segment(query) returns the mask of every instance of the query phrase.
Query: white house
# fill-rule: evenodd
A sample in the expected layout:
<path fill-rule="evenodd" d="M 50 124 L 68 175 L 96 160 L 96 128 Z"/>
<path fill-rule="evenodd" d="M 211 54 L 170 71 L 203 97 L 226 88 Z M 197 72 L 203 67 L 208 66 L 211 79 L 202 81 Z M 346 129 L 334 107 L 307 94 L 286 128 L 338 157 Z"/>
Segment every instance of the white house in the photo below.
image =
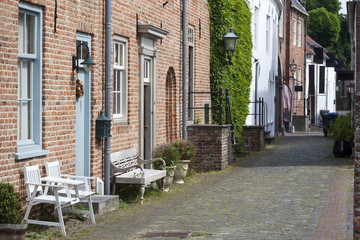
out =
<path fill-rule="evenodd" d="M 318 125 L 320 120 L 320 112 L 323 111 L 336 112 L 336 78 L 335 65 L 336 67 L 335 53 L 329 52 L 309 36 L 307 36 L 306 70 L 307 77 L 306 80 L 305 99 L 307 99 L 306 110 L 309 115 L 312 124 Z"/>
<path fill-rule="evenodd" d="M 252 64 L 253 77 L 251 85 L 249 112 L 246 122 L 247 125 L 259 125 L 259 104 L 255 104 L 255 101 L 263 98 L 265 111 L 264 120 L 260 125 L 264 125 L 266 131 L 270 131 L 270 136 L 275 136 L 275 104 L 276 84 L 275 77 L 278 72 L 278 39 L 279 17 L 280 17 L 284 7 L 282 0 L 247 0 L 252 14 L 253 54 L 253 66 Z"/>

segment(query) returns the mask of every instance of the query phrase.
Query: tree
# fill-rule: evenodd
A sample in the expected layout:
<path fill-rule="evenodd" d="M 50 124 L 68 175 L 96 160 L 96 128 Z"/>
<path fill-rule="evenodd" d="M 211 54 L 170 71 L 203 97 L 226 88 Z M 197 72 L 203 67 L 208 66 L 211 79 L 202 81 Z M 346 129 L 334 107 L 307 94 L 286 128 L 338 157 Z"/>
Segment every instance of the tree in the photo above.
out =
<path fill-rule="evenodd" d="M 345 69 L 350 69 L 351 67 L 351 45 L 350 34 L 348 30 L 348 23 L 347 16 L 344 14 L 340 14 L 339 17 L 341 29 L 338 40 L 334 46 L 334 48 L 338 58 L 342 58 L 344 61 L 344 65 Z"/>
<path fill-rule="evenodd" d="M 330 13 L 323 7 L 308 11 L 309 16 L 308 17 L 308 34 L 320 44 L 328 50 L 334 50 L 333 47 L 338 40 L 340 31 L 340 22 L 337 14 Z"/>
<path fill-rule="evenodd" d="M 329 12 L 337 15 L 340 10 L 340 4 L 339 0 L 307 0 L 306 3 L 306 10 L 309 12 L 315 9 L 323 7 Z"/>

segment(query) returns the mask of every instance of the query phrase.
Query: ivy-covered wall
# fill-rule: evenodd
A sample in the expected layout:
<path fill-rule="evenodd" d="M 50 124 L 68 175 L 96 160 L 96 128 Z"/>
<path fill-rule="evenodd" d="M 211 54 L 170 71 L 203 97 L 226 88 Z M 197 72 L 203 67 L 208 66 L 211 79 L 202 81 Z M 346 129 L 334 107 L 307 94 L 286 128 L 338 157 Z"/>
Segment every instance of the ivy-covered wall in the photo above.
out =
<path fill-rule="evenodd" d="M 212 91 L 218 91 L 221 86 L 224 92 L 226 88 L 229 88 L 229 95 L 231 114 L 231 121 L 234 123 L 237 136 L 241 136 L 242 127 L 245 123 L 248 112 L 248 108 L 250 93 L 250 87 L 252 76 L 252 61 L 251 63 L 252 49 L 251 14 L 248 5 L 244 0 L 208 0 L 210 11 L 210 25 L 211 47 L 211 54 L 210 61 L 211 67 L 210 74 Z M 239 37 L 237 49 L 232 58 L 232 65 L 225 64 L 225 53 L 223 41 L 223 36 L 229 32 L 231 25 L 234 29 L 234 33 Z M 213 118 L 214 122 L 219 122 L 219 112 L 216 110 L 219 103 L 217 95 L 213 95 Z M 225 119 L 225 114 L 222 115 Z M 222 105 L 225 107 L 225 103 Z"/>

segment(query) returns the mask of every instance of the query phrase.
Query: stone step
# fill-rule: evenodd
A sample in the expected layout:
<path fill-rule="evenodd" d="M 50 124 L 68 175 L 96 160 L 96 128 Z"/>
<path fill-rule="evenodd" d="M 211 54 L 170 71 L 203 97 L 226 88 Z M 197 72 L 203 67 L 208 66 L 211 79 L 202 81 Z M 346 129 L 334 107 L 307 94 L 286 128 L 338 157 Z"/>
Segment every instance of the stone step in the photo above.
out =
<path fill-rule="evenodd" d="M 94 213 L 99 214 L 101 214 L 112 211 L 119 208 L 119 196 L 117 195 L 94 195 L 93 197 L 92 195 L 92 200 Z M 87 207 L 87 203 L 81 203 L 86 207 Z"/>

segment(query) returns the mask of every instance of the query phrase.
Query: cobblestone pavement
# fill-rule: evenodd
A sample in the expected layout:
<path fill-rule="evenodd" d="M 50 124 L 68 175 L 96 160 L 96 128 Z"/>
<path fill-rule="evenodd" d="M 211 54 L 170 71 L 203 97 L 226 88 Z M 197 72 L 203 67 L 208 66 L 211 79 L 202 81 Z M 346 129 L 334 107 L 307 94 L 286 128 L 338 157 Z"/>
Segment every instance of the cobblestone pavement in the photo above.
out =
<path fill-rule="evenodd" d="M 302 135 L 279 137 L 274 144 L 268 145 L 265 150 L 237 160 L 233 165 L 225 170 L 195 175 L 183 185 L 175 185 L 170 192 L 164 194 L 161 198 L 138 205 L 106 214 L 97 217 L 98 225 L 87 225 L 74 231 L 70 229 L 68 233 L 68 239 L 177 239 L 181 238 L 200 239 L 324 239 L 352 239 L 352 221 L 353 159 L 335 159 L 332 155 L 331 141 L 326 140 L 322 135 L 303 136 Z"/>

